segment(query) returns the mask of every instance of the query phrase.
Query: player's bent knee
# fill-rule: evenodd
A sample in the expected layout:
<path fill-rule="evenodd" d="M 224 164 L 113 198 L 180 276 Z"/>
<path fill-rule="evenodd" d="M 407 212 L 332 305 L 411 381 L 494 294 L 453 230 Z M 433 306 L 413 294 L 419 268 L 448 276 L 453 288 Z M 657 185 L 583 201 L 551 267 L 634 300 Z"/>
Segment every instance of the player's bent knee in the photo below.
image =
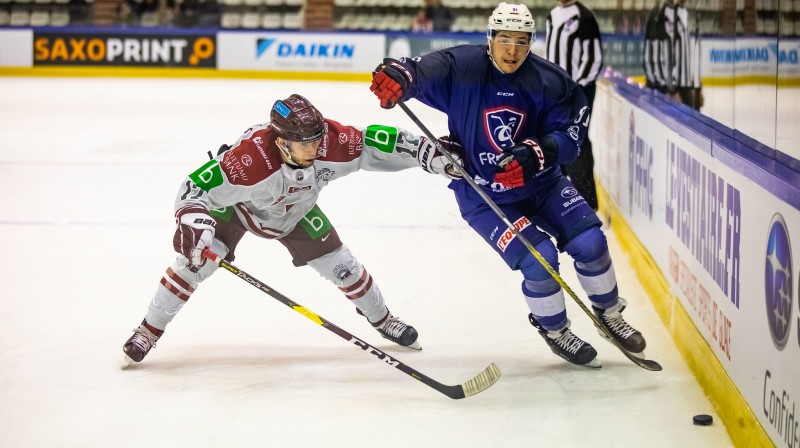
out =
<path fill-rule="evenodd" d="M 524 254 L 519 263 L 519 268 L 526 280 L 531 280 L 536 281 L 541 280 L 545 280 L 553 277 L 531 252 Z M 558 257 L 558 253 L 553 243 L 549 240 L 545 240 L 536 245 L 535 248 L 540 254 L 554 270 L 558 271 L 559 267 Z"/>
<path fill-rule="evenodd" d="M 606 259 L 610 261 L 610 257 L 608 251 L 607 241 L 605 236 L 599 227 L 591 227 L 578 235 L 565 245 L 564 249 L 576 262 L 584 264 L 596 263 L 601 260 Z"/>
<path fill-rule="evenodd" d="M 362 267 L 358 260 L 354 257 L 346 246 L 343 244 L 331 252 L 306 263 L 320 274 L 324 278 L 330 281 L 339 287 L 347 286 L 357 281 L 362 271 Z"/>

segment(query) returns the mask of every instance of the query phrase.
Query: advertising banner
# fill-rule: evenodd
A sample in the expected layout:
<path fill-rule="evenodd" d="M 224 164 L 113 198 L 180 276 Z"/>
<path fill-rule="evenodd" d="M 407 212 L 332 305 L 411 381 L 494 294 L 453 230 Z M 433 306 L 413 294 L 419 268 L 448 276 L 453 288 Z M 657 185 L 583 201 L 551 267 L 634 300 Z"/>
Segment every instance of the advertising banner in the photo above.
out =
<path fill-rule="evenodd" d="M 800 253 L 800 206 L 784 202 L 748 177 L 752 170 L 733 169 L 719 159 L 727 149 L 715 148 L 716 158 L 696 140 L 688 140 L 682 136 L 694 132 L 687 129 L 680 133 L 664 125 L 663 120 L 635 106 L 604 83 L 598 93 L 593 116 L 602 120 L 592 126 L 614 131 L 598 133 L 594 141 L 597 171 L 633 231 L 654 259 L 688 314 L 777 447 L 800 448 L 800 275 L 800 263 L 794 263 L 793 256 Z M 614 121 L 602 117 L 626 117 Z"/>
<path fill-rule="evenodd" d="M 701 50 L 700 65 L 703 78 L 728 78 L 759 77 L 789 79 L 800 79 L 800 39 L 781 36 L 779 40 L 775 37 L 731 38 L 704 38 L 701 42 Z"/>
<path fill-rule="evenodd" d="M 422 34 L 406 34 L 390 36 L 387 40 L 387 45 L 386 54 L 391 58 L 398 59 L 402 57 L 417 57 L 435 51 L 459 45 L 470 44 L 485 44 L 487 41 L 485 33 L 475 33 L 462 36 L 449 35 L 440 37 Z"/>
<path fill-rule="evenodd" d="M 223 70 L 246 70 L 363 73 L 370 72 L 384 59 L 385 43 L 385 35 L 379 34 L 314 33 L 270 32 L 251 32 L 243 33 L 221 32 L 218 36 L 219 52 L 218 67 Z"/>
<path fill-rule="evenodd" d="M 40 66 L 129 66 L 154 67 L 215 67 L 217 56 L 215 34 L 156 34 L 94 33 L 72 33 L 36 31 L 33 37 L 33 65 Z"/>
<path fill-rule="evenodd" d="M 30 30 L 12 30 L 0 29 L 0 67 L 30 67 L 33 65 L 32 58 L 32 50 L 33 32 Z"/>

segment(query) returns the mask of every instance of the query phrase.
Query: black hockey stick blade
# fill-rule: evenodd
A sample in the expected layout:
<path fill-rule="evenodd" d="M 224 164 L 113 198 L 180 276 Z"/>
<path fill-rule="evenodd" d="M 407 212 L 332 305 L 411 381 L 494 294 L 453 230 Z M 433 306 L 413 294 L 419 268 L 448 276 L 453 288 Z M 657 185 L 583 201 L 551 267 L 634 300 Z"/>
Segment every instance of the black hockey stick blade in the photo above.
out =
<path fill-rule="evenodd" d="M 633 362 L 639 366 L 647 370 L 652 371 L 659 371 L 663 370 L 662 366 L 657 362 L 653 360 L 637 358 L 625 350 L 623 349 L 623 353 Z"/>
<path fill-rule="evenodd" d="M 360 349 L 374 356 L 388 366 L 394 367 L 426 385 L 453 399 L 460 399 L 472 396 L 487 389 L 499 380 L 501 374 L 499 368 L 493 363 L 473 378 L 459 385 L 445 385 L 431 378 L 346 331 L 320 316 L 316 314 L 226 261 L 207 248 L 203 252 L 203 256 L 265 293 L 279 301 L 305 317 L 351 343 Z"/>
<path fill-rule="evenodd" d="M 634 355 L 630 352 L 624 348 L 615 340 L 611 337 L 612 338 L 605 338 L 614 344 L 627 358 L 640 367 L 647 370 L 652 371 L 662 371 L 663 369 L 661 365 L 656 361 L 647 359 L 639 358 Z M 608 333 L 608 331 L 601 327 L 597 327 L 603 332 Z"/>

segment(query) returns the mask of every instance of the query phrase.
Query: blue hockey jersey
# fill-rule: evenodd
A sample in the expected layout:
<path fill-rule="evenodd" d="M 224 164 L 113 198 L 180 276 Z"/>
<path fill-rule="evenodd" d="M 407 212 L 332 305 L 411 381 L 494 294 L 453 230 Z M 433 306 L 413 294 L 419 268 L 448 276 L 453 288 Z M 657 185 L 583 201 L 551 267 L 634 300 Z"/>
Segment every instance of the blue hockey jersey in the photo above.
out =
<path fill-rule="evenodd" d="M 558 165 L 571 163 L 577 157 L 580 146 L 586 136 L 590 113 L 586 99 L 579 87 L 563 69 L 531 53 L 518 70 L 511 74 L 503 74 L 494 67 L 487 52 L 488 45 L 463 45 L 427 54 L 413 59 L 404 58 L 399 61 L 411 73 L 411 86 L 404 94 L 403 100 L 413 98 L 447 114 L 451 138 L 462 144 L 466 152 L 466 170 L 493 200 L 500 204 L 508 204 L 530 196 L 555 183 L 561 175 Z M 548 135 L 557 143 L 558 151 L 556 166 L 540 172 L 537 178 L 520 187 L 509 189 L 493 182 L 497 160 L 501 152 L 530 137 L 538 141 Z M 450 187 L 467 196 L 471 196 L 468 183 L 455 180 Z"/>

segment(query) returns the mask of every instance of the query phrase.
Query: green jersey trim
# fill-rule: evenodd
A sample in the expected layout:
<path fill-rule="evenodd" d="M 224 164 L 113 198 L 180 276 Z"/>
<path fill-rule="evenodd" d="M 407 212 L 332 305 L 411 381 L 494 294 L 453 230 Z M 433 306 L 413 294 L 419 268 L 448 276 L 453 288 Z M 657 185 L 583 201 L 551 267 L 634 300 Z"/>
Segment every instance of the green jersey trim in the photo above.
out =
<path fill-rule="evenodd" d="M 229 222 L 234 212 L 234 208 L 231 206 L 226 207 L 219 209 L 213 209 L 208 212 L 213 217 L 220 219 L 225 222 Z"/>
<path fill-rule="evenodd" d="M 365 138 L 365 144 L 386 153 L 392 153 L 394 152 L 398 137 L 398 129 L 394 127 L 379 125 L 369 125 L 364 132 Z"/>
<path fill-rule="evenodd" d="M 215 160 L 211 160 L 194 172 L 189 175 L 189 177 L 198 187 L 207 192 L 214 188 L 223 184 L 223 174 L 218 162 Z"/>
<path fill-rule="evenodd" d="M 312 240 L 316 240 L 328 234 L 332 228 L 332 225 L 327 217 L 316 204 L 299 222 L 299 224 L 308 234 Z"/>

